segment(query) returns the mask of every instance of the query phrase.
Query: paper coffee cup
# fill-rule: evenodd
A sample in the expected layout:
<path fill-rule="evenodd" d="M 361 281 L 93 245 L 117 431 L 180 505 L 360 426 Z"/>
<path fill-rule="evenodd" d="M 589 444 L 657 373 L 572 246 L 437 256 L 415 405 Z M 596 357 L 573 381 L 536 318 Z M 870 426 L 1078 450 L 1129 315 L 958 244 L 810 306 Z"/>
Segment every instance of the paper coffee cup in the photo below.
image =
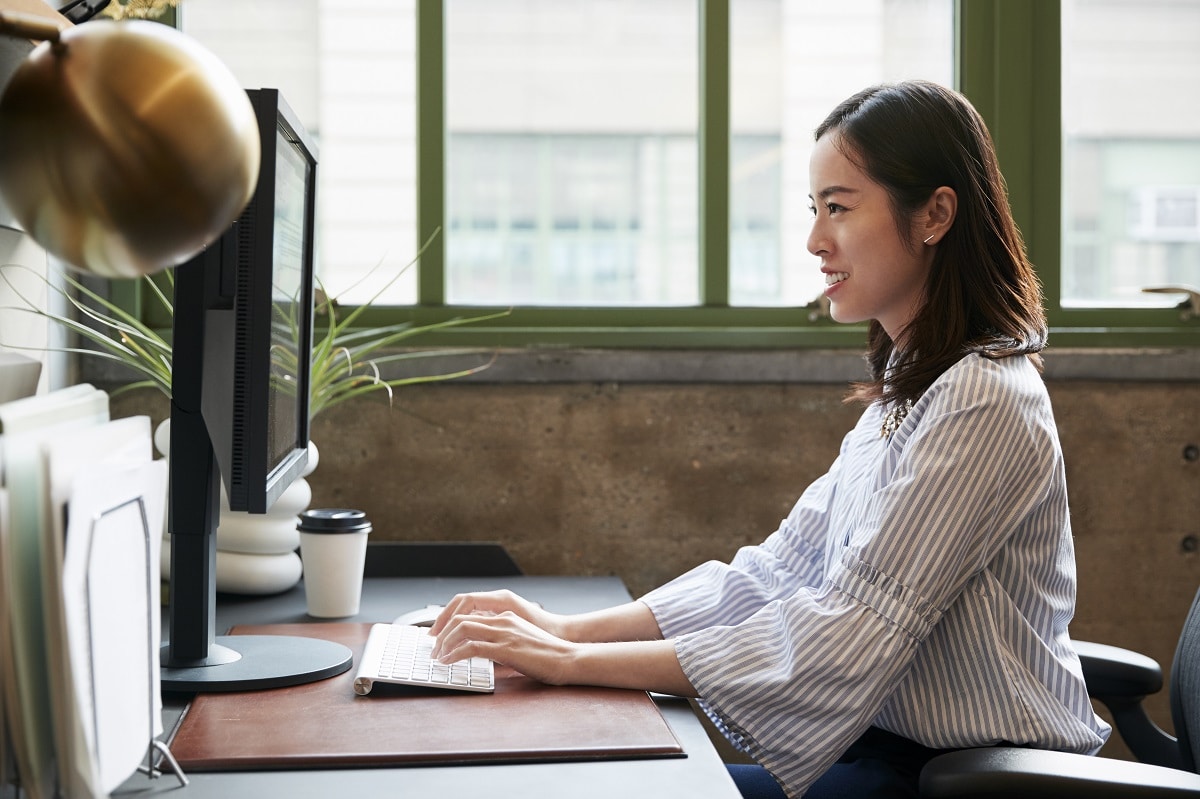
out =
<path fill-rule="evenodd" d="M 372 525 L 361 510 L 329 508 L 306 510 L 300 515 L 297 527 L 299 534 L 307 610 L 310 616 L 321 618 L 340 618 L 357 615 L 360 605 L 367 541 Z"/>

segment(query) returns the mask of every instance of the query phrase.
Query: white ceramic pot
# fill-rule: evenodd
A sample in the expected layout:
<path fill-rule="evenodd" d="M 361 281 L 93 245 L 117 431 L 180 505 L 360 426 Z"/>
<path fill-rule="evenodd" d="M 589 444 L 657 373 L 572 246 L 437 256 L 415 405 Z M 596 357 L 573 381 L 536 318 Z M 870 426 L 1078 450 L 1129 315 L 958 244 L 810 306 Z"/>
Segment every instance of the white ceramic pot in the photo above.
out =
<path fill-rule="evenodd" d="M 246 594 L 272 594 L 287 590 L 298 584 L 302 574 L 302 563 L 297 551 L 299 547 L 299 534 L 296 529 L 297 517 L 311 503 L 312 491 L 305 478 L 315 469 L 319 459 L 317 447 L 310 442 L 308 448 L 308 464 L 302 477 L 293 482 L 265 514 L 254 514 L 230 510 L 222 486 L 220 518 L 217 532 L 216 587 L 219 592 Z M 164 457 L 169 450 L 169 418 L 158 426 L 155 433 L 155 446 Z M 161 565 L 164 577 L 170 575 L 170 541 L 164 530 Z"/>

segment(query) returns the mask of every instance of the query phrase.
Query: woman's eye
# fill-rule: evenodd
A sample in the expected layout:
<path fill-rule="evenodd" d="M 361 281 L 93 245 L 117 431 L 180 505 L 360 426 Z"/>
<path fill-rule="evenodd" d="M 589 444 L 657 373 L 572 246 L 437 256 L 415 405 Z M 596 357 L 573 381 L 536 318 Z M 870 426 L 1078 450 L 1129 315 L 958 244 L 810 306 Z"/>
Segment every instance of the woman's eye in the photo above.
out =
<path fill-rule="evenodd" d="M 829 215 L 833 215 L 846 211 L 845 207 L 836 203 L 829 202 L 827 203 L 823 203 L 820 207 L 824 209 Z M 810 204 L 809 209 L 815 219 L 818 214 L 818 207 L 814 204 Z"/>

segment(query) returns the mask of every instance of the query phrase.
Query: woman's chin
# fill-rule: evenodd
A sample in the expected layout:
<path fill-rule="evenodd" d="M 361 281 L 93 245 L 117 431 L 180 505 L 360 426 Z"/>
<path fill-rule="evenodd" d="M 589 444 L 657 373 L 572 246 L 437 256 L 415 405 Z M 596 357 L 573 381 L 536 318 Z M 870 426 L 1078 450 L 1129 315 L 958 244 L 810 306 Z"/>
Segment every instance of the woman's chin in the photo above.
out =
<path fill-rule="evenodd" d="M 841 308 L 837 303 L 831 302 L 829 313 L 831 319 L 842 324 L 853 324 L 866 321 L 865 317 L 854 313 L 849 309 L 842 306 Z"/>

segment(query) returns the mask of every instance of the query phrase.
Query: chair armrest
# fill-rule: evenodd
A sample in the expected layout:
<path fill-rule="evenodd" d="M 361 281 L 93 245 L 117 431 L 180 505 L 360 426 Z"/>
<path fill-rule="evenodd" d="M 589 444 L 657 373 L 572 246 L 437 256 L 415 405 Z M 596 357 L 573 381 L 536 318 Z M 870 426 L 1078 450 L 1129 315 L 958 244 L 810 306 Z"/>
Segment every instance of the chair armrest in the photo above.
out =
<path fill-rule="evenodd" d="M 1083 641 L 1074 641 L 1074 646 L 1079 654 L 1089 695 L 1106 706 L 1112 715 L 1117 731 L 1135 757 L 1141 762 L 1176 769 L 1183 767 L 1182 754 L 1176 738 L 1158 727 L 1148 715 L 1142 702 L 1145 696 L 1161 691 L 1163 684 L 1162 669 L 1156 661 L 1137 652 L 1117 647 Z"/>
<path fill-rule="evenodd" d="M 1080 658 L 1089 694 L 1097 698 L 1109 696 L 1135 697 L 1139 698 L 1160 691 L 1163 686 L 1163 675 L 1160 665 L 1153 659 L 1137 652 L 1113 646 L 1083 641 L 1073 641 L 1074 646 Z"/>
<path fill-rule="evenodd" d="M 1200 797 L 1200 775 L 1146 764 L 1076 754 L 1010 747 L 993 747 L 958 751 L 935 757 L 927 763 L 920 775 L 920 796 L 930 799 L 1012 799 L 1060 799 L 1065 796 L 1085 796 L 1089 799 Z"/>

